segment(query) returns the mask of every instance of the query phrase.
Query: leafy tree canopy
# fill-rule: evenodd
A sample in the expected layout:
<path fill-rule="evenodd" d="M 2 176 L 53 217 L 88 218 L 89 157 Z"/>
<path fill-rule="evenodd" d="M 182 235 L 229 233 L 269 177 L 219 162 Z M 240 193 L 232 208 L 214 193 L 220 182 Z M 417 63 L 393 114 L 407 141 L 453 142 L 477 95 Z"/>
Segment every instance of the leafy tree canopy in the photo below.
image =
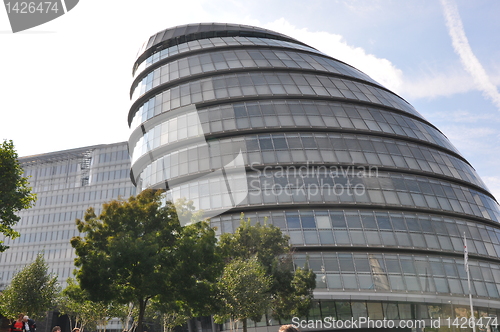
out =
<path fill-rule="evenodd" d="M 245 259 L 238 258 L 231 261 L 224 267 L 223 273 L 219 281 L 218 286 L 220 292 L 221 308 L 219 312 L 214 318 L 221 323 L 230 318 L 231 325 L 238 321 L 243 321 L 243 331 L 247 332 L 246 319 L 249 318 L 255 321 L 259 321 L 268 308 L 270 299 L 268 292 L 271 285 L 271 278 L 266 273 L 265 269 L 256 257 Z"/>
<path fill-rule="evenodd" d="M 272 225 L 256 223 L 252 227 L 251 220 L 245 220 L 242 213 L 240 226 L 235 232 L 222 234 L 220 240 L 220 249 L 226 262 L 230 262 L 235 259 L 250 260 L 253 256 L 261 264 L 270 280 L 270 286 L 268 290 L 270 301 L 266 309 L 270 309 L 275 319 L 288 319 L 293 316 L 306 316 L 312 304 L 312 292 L 316 285 L 314 273 L 307 266 L 303 269 L 293 267 L 292 252 L 288 236 L 284 235 L 278 227 Z"/>
<path fill-rule="evenodd" d="M 13 142 L 11 141 L 4 141 L 0 146 L 0 233 L 7 237 L 14 238 L 18 237 L 19 233 L 14 230 L 13 226 L 18 222 L 20 218 L 16 213 L 24 209 L 27 209 L 33 206 L 37 196 L 31 192 L 27 178 L 23 176 L 23 170 L 19 164 L 17 152 L 15 151 Z M 3 241 L 0 241 L 0 253 L 8 249 L 8 246 L 3 245 Z"/>
<path fill-rule="evenodd" d="M 245 220 L 243 213 L 240 220 L 240 224 L 235 233 L 225 233 L 221 235 L 220 242 L 220 246 L 223 256 L 228 260 L 236 258 L 249 259 L 255 256 L 265 269 L 267 274 L 272 274 L 277 259 L 282 255 L 290 253 L 291 248 L 289 244 L 289 237 L 283 234 L 279 228 L 272 225 L 262 225 L 258 222 L 252 227 L 250 219 Z"/>
<path fill-rule="evenodd" d="M 62 292 L 58 300 L 58 308 L 60 313 L 68 315 L 71 329 L 77 327 L 83 332 L 86 327 L 96 330 L 98 325 L 105 326 L 112 317 L 123 315 L 122 311 L 122 306 L 117 305 L 115 302 L 108 303 L 100 302 L 96 302 L 89 300 L 88 293 L 79 286 L 75 279 L 69 277 L 67 281 L 68 284 Z"/>
<path fill-rule="evenodd" d="M 36 320 L 44 317 L 46 312 L 54 307 L 59 291 L 59 286 L 57 282 L 57 276 L 48 273 L 48 266 L 44 259 L 43 254 L 38 254 L 34 262 L 28 265 L 16 274 L 9 285 L 0 296 L 0 313 L 10 319 L 15 319 L 19 313 L 25 313 Z"/>
<path fill-rule="evenodd" d="M 141 329 L 146 306 L 151 298 L 159 297 L 167 307 L 197 313 L 204 312 L 205 301 L 210 297 L 211 285 L 216 282 L 218 261 L 215 251 L 216 240 L 214 231 L 204 222 L 181 227 L 176 212 L 191 214 L 194 209 L 191 205 L 183 202 L 177 207 L 170 203 L 164 201 L 162 193 L 147 190 L 127 200 L 115 200 L 103 205 L 102 213 L 98 217 L 92 207 L 88 209 L 83 220 L 76 221 L 79 231 L 85 233 L 84 238 L 76 237 L 70 240 L 78 256 L 75 261 L 78 270 L 77 277 L 82 288 L 88 292 L 91 300 L 108 302 L 114 300 L 124 304 L 131 302 L 138 308 L 137 327 Z"/>

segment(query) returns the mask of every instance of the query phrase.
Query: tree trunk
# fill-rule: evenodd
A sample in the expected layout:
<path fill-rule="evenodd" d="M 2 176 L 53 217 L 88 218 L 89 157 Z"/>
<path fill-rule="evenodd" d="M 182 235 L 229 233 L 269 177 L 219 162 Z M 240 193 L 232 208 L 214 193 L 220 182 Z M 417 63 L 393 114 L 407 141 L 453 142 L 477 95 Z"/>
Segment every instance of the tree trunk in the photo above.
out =
<path fill-rule="evenodd" d="M 124 325 L 124 329 L 129 332 L 133 332 L 134 331 L 133 326 L 134 322 L 131 323 L 132 318 L 132 314 L 133 308 L 134 307 L 133 303 L 129 303 L 127 309 L 128 309 L 127 316 L 124 321 L 123 323 Z"/>
<path fill-rule="evenodd" d="M 211 320 L 211 324 L 212 330 L 214 332 L 218 332 L 218 330 L 217 326 L 214 321 L 213 316 L 214 315 L 210 316 Z"/>
<path fill-rule="evenodd" d="M 143 328 L 143 322 L 145 311 L 149 297 L 144 299 L 139 299 L 139 311 L 137 324 L 137 328 L 136 332 L 141 332 L 145 331 Z"/>
<path fill-rule="evenodd" d="M 243 325 L 243 332 L 247 332 L 247 319 L 245 318 L 244 317 L 242 321 Z"/>

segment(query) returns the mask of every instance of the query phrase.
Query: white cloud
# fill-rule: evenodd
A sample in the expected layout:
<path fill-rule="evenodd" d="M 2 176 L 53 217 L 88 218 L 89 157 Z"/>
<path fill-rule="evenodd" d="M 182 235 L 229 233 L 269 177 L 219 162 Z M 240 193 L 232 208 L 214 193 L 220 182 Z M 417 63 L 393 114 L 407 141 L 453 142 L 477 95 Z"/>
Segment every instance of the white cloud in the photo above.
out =
<path fill-rule="evenodd" d="M 500 177 L 498 176 L 483 176 L 482 178 L 486 185 L 490 190 L 490 191 L 494 196 L 497 200 L 497 201 L 500 200 Z"/>
<path fill-rule="evenodd" d="M 500 118 L 496 114 L 488 113 L 483 113 L 471 112 L 467 110 L 458 109 L 454 111 L 448 111 L 444 112 L 436 111 L 429 115 L 429 117 L 433 122 L 433 119 L 440 120 L 446 120 L 448 124 L 449 122 L 459 123 L 464 123 L 468 124 L 481 122 L 486 121 L 490 124 L 500 122 Z"/>
<path fill-rule="evenodd" d="M 473 140 L 479 141 L 483 141 L 487 137 L 491 135 L 497 135 L 498 131 L 492 128 L 486 127 L 475 126 L 465 125 L 450 125 L 444 127 L 443 131 L 446 131 L 446 136 L 450 138 L 454 142 L 462 142 L 469 143 Z"/>
<path fill-rule="evenodd" d="M 449 64 L 448 66 L 439 68 L 428 68 L 420 69 L 417 73 L 410 76 L 407 72 L 403 74 L 403 82 L 395 92 L 410 99 L 431 99 L 439 97 L 447 97 L 458 94 L 466 93 L 472 91 L 482 91 L 480 87 L 462 67 Z M 500 85 L 500 65 L 493 65 L 490 71 L 490 81 L 495 85 Z"/>
<path fill-rule="evenodd" d="M 300 29 L 292 25 L 286 19 L 282 18 L 271 23 L 263 25 L 263 27 L 272 30 L 277 31 L 304 42 L 324 53 L 348 64 L 362 71 L 387 88 L 396 92 L 398 91 L 403 83 L 403 72 L 394 65 L 388 60 L 383 58 L 379 58 L 372 54 L 368 54 L 363 48 L 348 45 L 341 35 L 324 32 L 311 32 L 304 28 Z"/>
<path fill-rule="evenodd" d="M 487 187 L 494 196 L 500 200 L 500 176 L 498 176 L 498 157 L 500 154 L 500 148 L 497 143 L 500 136 L 499 132 L 495 127 L 475 126 L 470 124 L 454 124 L 440 127 L 453 144 L 471 164 L 476 170 Z M 454 119 L 454 114 L 450 114 L 449 118 Z M 464 116 L 466 117 L 470 114 L 464 113 Z"/>
<path fill-rule="evenodd" d="M 486 125 L 476 125 L 469 123 L 465 123 L 459 124 L 455 124 L 439 126 L 442 131 L 469 162 L 474 166 L 480 165 L 483 174 L 487 176 L 498 173 L 498 157 L 500 154 L 500 146 L 497 144 L 500 134 L 495 125 L 489 127 Z M 452 114 L 449 119 L 453 118 Z"/>
<path fill-rule="evenodd" d="M 378 9 L 380 7 L 378 2 L 373 0 L 369 1 L 349 0 L 351 1 L 337 1 L 338 3 L 343 5 L 347 8 L 353 12 L 357 14 L 361 11 L 364 12 L 369 12 L 369 13 L 373 12 Z"/>
<path fill-rule="evenodd" d="M 296 39 L 302 41 L 328 55 L 346 63 L 362 71 L 387 88 L 405 98 L 412 99 L 433 98 L 463 93 L 479 89 L 478 84 L 471 80 L 470 74 L 460 67 L 454 66 L 449 66 L 445 68 L 427 68 L 410 77 L 389 60 L 368 53 L 362 48 L 349 45 L 342 35 L 322 31 L 312 32 L 305 28 L 299 28 L 291 24 L 284 17 L 273 22 L 264 24 L 256 20 L 246 20 L 246 24 L 261 26 L 268 29 L 280 32 Z M 492 78 L 493 82 L 500 83 L 500 66 Z"/>
<path fill-rule="evenodd" d="M 399 93 L 410 98 L 434 98 L 444 96 L 450 96 L 459 93 L 464 93 L 477 89 L 467 73 L 461 70 L 454 68 L 438 71 L 436 70 L 431 70 L 425 73 L 421 72 L 419 76 L 411 79 L 405 78 L 401 87 Z"/>
<path fill-rule="evenodd" d="M 442 5 L 446 22 L 455 52 L 459 55 L 461 61 L 464 68 L 472 77 L 474 82 L 479 90 L 481 90 L 485 96 L 492 101 L 494 105 L 500 109 L 500 94 L 497 89 L 488 76 L 485 70 L 477 58 L 472 51 L 465 33 L 459 13 L 456 4 L 453 0 L 441 0 Z"/>

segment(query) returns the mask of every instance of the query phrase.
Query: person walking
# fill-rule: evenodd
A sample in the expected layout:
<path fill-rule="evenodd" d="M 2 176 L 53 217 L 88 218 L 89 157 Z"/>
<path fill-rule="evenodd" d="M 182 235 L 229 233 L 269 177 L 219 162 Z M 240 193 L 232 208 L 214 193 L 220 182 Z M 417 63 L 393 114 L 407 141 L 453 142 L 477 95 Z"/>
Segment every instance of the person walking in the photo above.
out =
<path fill-rule="evenodd" d="M 36 332 L 36 324 L 34 320 L 29 318 L 26 314 L 24 317 L 23 315 L 23 330 L 26 332 Z"/>
<path fill-rule="evenodd" d="M 10 325 L 9 332 L 23 332 L 24 327 L 24 323 L 23 320 L 24 314 L 19 314 L 17 320 L 15 321 Z"/>
<path fill-rule="evenodd" d="M 279 328 L 279 332 L 300 332 L 298 328 L 293 325 L 289 324 L 290 325 L 283 325 Z"/>

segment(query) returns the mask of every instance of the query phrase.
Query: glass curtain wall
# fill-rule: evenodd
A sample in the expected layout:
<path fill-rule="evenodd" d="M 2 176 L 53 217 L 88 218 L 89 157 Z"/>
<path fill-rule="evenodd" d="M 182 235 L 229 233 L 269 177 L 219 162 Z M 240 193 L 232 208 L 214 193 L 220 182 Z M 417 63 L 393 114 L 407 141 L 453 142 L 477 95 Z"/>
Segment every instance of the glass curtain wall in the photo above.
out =
<path fill-rule="evenodd" d="M 437 317 L 467 317 L 468 289 L 463 258 L 463 235 L 468 239 L 472 291 L 478 316 L 495 317 L 500 307 L 500 207 L 474 169 L 439 129 L 430 123 L 405 100 L 355 68 L 287 36 L 257 27 L 212 23 L 186 25 L 167 29 L 152 36 L 143 46 L 134 65 L 130 94 L 132 103 L 128 116 L 131 132 L 128 144 L 132 160 L 130 176 L 139 191 L 148 188 L 167 189 L 171 198 L 186 197 L 208 215 L 219 233 L 232 232 L 238 227 L 241 213 L 255 222 L 265 220 L 281 228 L 295 247 L 295 266 L 309 265 L 317 275 L 316 301 L 309 319 L 365 317 L 380 319 L 423 319 L 429 321 Z M 253 327 L 265 331 L 267 325 L 279 325 L 270 317 Z"/>

